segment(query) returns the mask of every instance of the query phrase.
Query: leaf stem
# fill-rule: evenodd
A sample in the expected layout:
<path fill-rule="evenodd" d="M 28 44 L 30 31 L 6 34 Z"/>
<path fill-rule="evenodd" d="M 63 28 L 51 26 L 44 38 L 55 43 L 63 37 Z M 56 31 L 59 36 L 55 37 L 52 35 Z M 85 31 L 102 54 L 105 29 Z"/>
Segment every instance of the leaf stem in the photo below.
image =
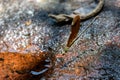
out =
<path fill-rule="evenodd" d="M 89 27 L 91 27 L 91 26 L 98 17 L 97 15 L 92 21 L 93 22 L 90 22 L 86 28 L 79 34 L 78 33 L 78 37 L 76 37 L 72 43 L 71 43 L 69 48 L 80 38 L 82 34 L 86 32 Z"/>

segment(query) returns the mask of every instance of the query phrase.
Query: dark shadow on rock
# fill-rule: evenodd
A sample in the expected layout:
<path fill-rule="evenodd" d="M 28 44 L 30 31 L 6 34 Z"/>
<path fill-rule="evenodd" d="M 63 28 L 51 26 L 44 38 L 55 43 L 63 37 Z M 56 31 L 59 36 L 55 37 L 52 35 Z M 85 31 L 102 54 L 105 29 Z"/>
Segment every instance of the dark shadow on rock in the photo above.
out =
<path fill-rule="evenodd" d="M 38 10 L 40 9 L 36 10 L 35 9 L 35 14 L 32 18 L 32 19 L 35 23 L 36 21 L 39 22 L 45 22 L 49 25 L 53 25 L 52 26 L 56 25 L 56 21 L 47 15 L 52 14 L 57 14 L 55 15 L 60 14 L 67 14 L 71 12 L 72 12 L 72 11 L 65 9 L 65 5 L 60 4 L 56 3 L 58 4 L 54 4 L 51 6 L 55 8 L 49 8 L 46 10 L 47 9 L 42 9 Z M 59 26 L 61 26 L 60 24 Z M 51 5 L 51 4 L 50 3 L 50 5 Z M 62 24 L 63 24 L 63 23 L 62 22 Z"/>
<path fill-rule="evenodd" d="M 120 47 L 114 44 L 108 44 L 110 45 L 106 45 L 104 49 L 100 52 L 100 56 L 98 56 L 100 61 L 100 65 L 95 67 L 94 69 L 98 71 L 98 73 L 100 76 L 99 75 L 98 79 L 103 80 L 119 80 L 120 78 L 120 64 L 119 66 L 120 62 Z M 97 76 L 95 76 L 93 77 L 92 75 L 91 79 L 97 79 Z"/>
<path fill-rule="evenodd" d="M 115 7 L 116 2 L 115 4 L 116 0 L 112 0 L 110 1 L 106 0 L 105 2 L 106 2 L 104 7 L 103 10 L 104 11 L 111 11 L 114 15 L 116 17 L 120 16 L 120 9 L 119 11 L 120 8 L 116 6 Z"/>
<path fill-rule="evenodd" d="M 39 23 L 45 22 L 46 24 L 50 26 L 59 26 L 59 27 L 65 26 L 66 24 L 70 24 L 71 23 L 71 21 L 68 22 L 56 22 L 57 21 L 50 17 L 48 15 L 53 13 L 53 15 L 55 10 L 51 10 L 51 13 L 47 11 L 44 10 L 40 10 L 40 11 L 35 11 L 35 15 L 32 17 L 32 21 L 35 22 L 35 23 L 38 22 Z M 59 14 L 59 10 L 57 14 Z M 56 13 L 55 14 L 56 14 Z"/>

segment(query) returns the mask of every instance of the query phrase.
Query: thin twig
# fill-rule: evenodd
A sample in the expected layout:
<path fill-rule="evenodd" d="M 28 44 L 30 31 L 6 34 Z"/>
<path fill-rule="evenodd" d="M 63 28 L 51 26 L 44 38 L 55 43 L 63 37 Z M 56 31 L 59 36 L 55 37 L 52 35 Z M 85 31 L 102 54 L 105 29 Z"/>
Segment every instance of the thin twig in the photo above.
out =
<path fill-rule="evenodd" d="M 81 20 L 82 21 L 86 20 L 94 16 L 98 13 L 100 12 L 104 5 L 105 0 L 99 0 L 99 2 L 95 9 L 89 13 L 85 15 L 82 15 L 79 13 L 74 12 L 68 15 L 66 14 L 58 14 L 60 15 L 49 14 L 48 16 L 54 19 L 58 22 L 66 22 L 70 21 L 77 15 L 79 15 Z"/>

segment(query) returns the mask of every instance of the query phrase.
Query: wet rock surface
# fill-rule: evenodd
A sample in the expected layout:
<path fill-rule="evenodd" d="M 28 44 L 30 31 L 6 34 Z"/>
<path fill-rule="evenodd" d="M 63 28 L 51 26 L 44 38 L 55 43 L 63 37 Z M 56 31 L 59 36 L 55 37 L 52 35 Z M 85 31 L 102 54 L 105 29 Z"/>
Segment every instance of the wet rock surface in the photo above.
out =
<path fill-rule="evenodd" d="M 46 79 L 51 80 L 55 79 L 56 80 L 119 80 L 120 78 L 120 68 L 119 64 L 120 60 L 119 61 L 120 47 L 120 9 L 119 11 L 120 5 L 119 6 L 120 1 L 118 0 L 105 0 L 105 4 L 102 11 L 97 15 L 98 17 L 94 22 L 92 26 L 76 41 L 67 53 L 63 54 L 61 54 L 63 51 L 65 45 L 70 33 L 70 24 L 68 24 L 62 25 L 55 22 L 56 21 L 47 16 L 51 13 L 55 14 L 64 13 L 68 14 L 70 13 L 77 8 L 79 8 L 79 9 L 75 11 L 80 11 L 84 14 L 90 12 L 96 5 L 96 3 L 92 0 L 79 0 L 69 1 L 69 2 L 66 0 L 60 3 L 56 2 L 52 2 L 48 3 L 44 1 L 40 0 L 5 0 L 1 0 L 0 3 L 0 46 L 1 50 L 0 57 L 0 62 L 1 66 L 0 71 L 0 76 L 3 80 L 9 78 L 13 80 L 18 80 L 18 78 L 22 76 L 23 79 L 21 80 L 25 80 L 28 76 L 33 80 Z M 48 51 L 51 49 L 54 51 L 56 58 L 54 69 L 52 74 L 49 78 L 46 76 L 39 77 L 39 79 L 30 75 L 27 73 L 27 77 L 23 77 L 24 76 L 26 76 L 26 74 L 19 74 L 16 72 L 16 67 L 14 70 L 14 65 L 8 67 L 7 65 L 2 66 L 4 65 L 3 60 L 4 62 L 3 56 L 5 53 L 2 52 L 10 52 L 8 53 L 10 54 L 6 53 L 5 60 L 7 60 L 9 64 L 15 61 L 18 67 L 20 65 L 17 69 L 21 70 L 22 69 L 22 65 L 18 63 L 20 63 L 16 57 L 20 55 L 15 54 L 13 55 L 14 52 L 28 53 L 30 51 L 34 55 L 36 55 L 36 49 L 33 45 L 39 46 L 37 48 L 41 49 L 43 51 Z M 34 69 L 33 67 L 36 65 L 41 65 L 34 61 L 32 57 L 30 62 L 29 63 L 29 59 L 25 68 L 29 70 Z M 81 23 L 81 25 L 80 32 L 85 29 L 86 26 L 91 22 L 93 18 L 90 19 L 85 21 Z M 39 68 L 37 73 L 33 71 L 32 74 L 39 74 Z M 11 54 L 15 58 L 9 59 Z M 32 44 L 32 48 L 27 46 Z M 40 63 L 45 61 L 38 60 L 40 61 Z M 49 73 L 45 75 L 48 75 L 52 73 Z M 31 60 L 33 62 L 31 65 Z M 19 76 L 16 78 L 16 76 L 17 75 Z M 19 72 L 21 73 L 21 71 L 17 71 Z M 20 58 L 22 61 L 21 56 Z M 25 59 L 27 59 L 26 56 Z M 36 64 L 32 65 L 34 63 Z M 75 3 L 74 5 L 72 4 Z M 8 73 L 3 73 L 6 72 Z"/>

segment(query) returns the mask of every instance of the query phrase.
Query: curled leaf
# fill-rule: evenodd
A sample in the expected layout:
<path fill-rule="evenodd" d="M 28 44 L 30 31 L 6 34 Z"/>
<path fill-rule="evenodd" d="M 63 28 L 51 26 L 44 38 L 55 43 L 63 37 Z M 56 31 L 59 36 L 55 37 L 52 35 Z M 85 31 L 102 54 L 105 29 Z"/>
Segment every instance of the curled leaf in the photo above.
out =
<path fill-rule="evenodd" d="M 76 38 L 79 31 L 80 25 L 80 16 L 78 15 L 76 15 L 73 19 L 71 26 L 71 33 L 67 42 L 67 47 L 70 47 L 72 44 L 75 38 Z"/>

